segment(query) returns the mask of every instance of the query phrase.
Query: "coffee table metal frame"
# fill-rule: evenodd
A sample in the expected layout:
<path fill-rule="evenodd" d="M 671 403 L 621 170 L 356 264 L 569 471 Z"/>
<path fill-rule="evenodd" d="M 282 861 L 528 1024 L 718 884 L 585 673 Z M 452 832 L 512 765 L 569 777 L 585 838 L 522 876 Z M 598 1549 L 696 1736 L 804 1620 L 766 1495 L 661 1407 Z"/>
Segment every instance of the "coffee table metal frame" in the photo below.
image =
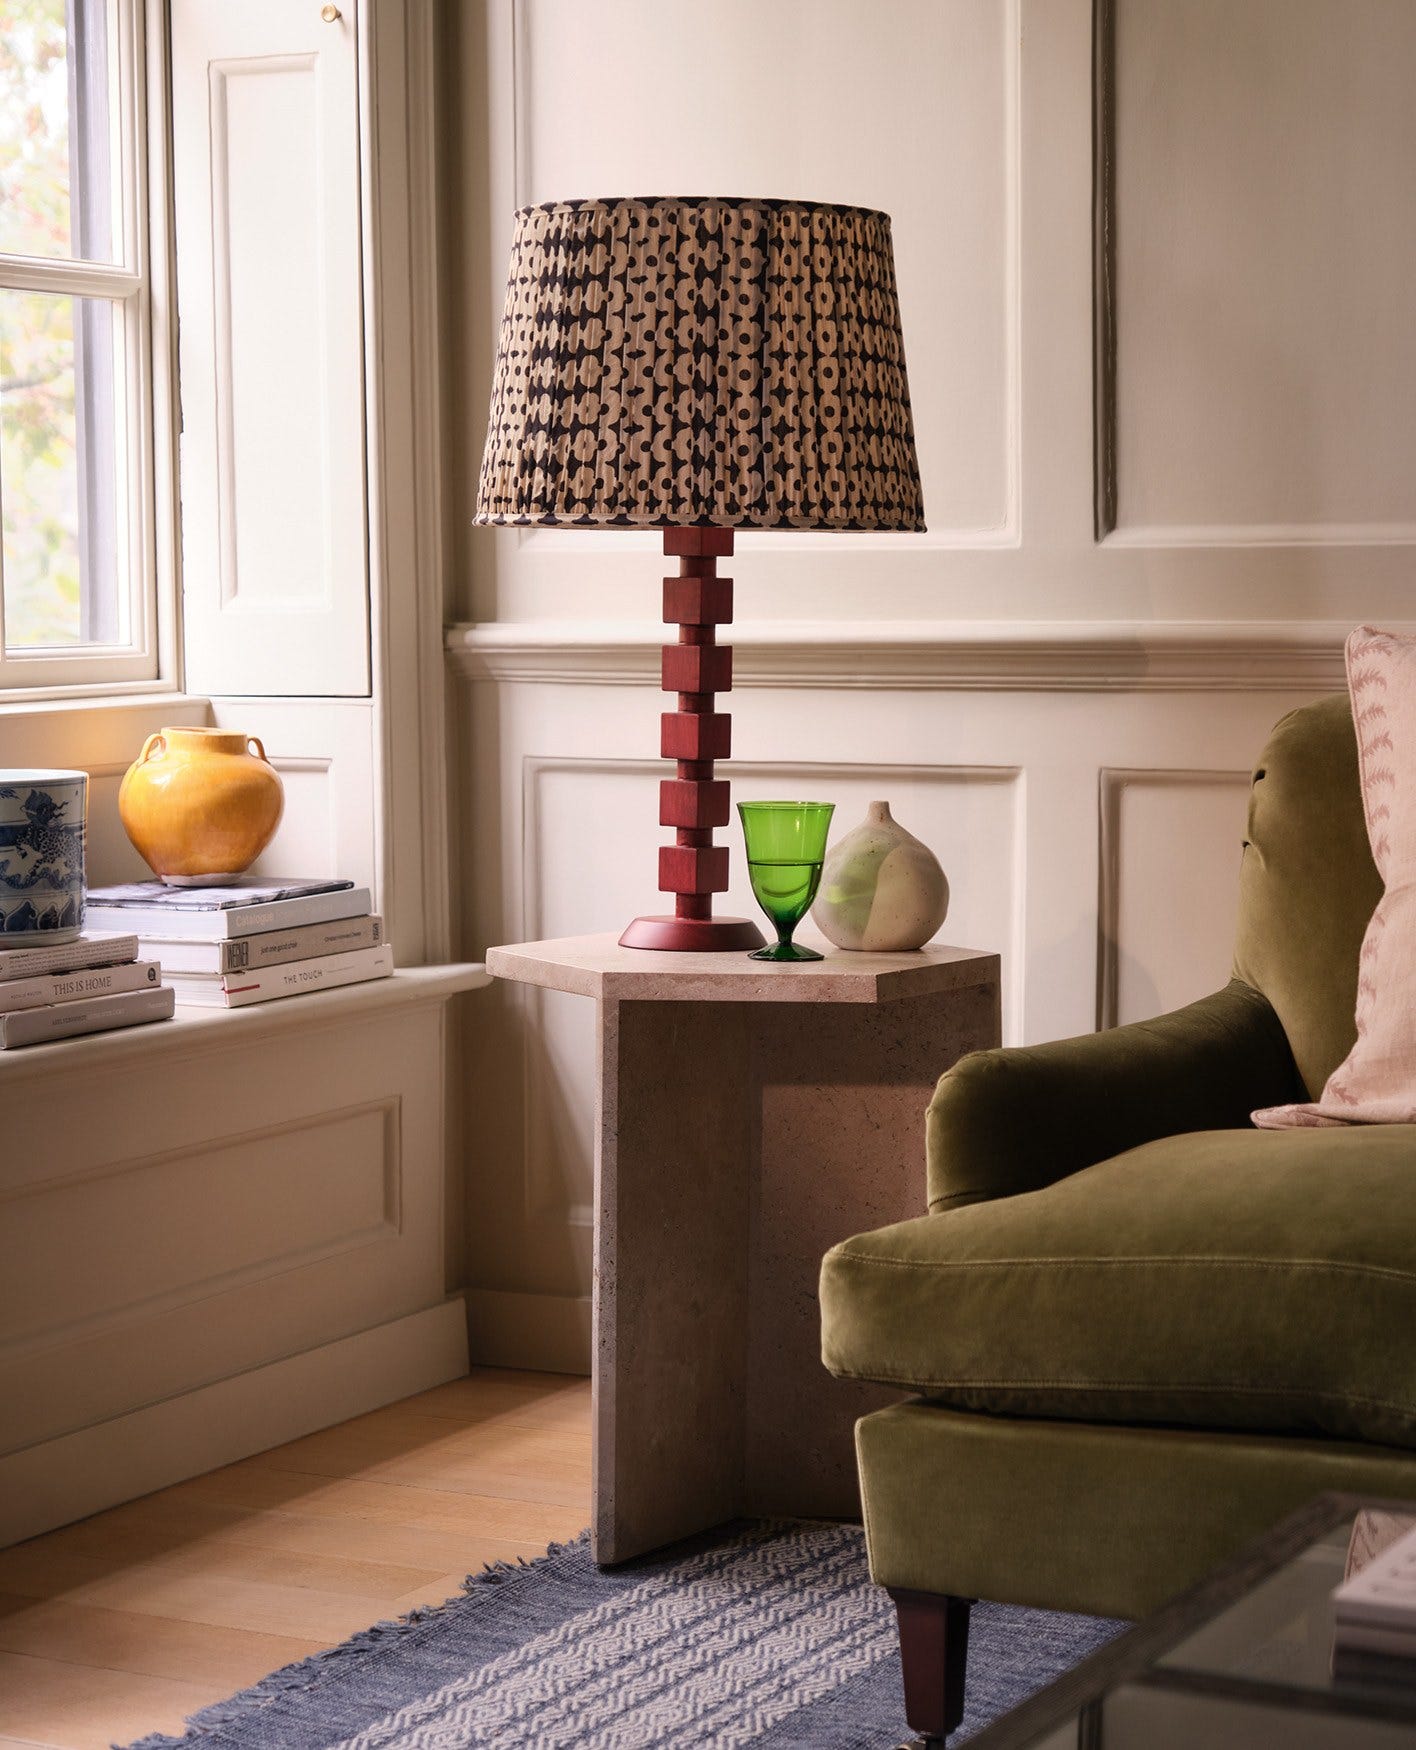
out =
<path fill-rule="evenodd" d="M 1368 1694 L 1351 1683 L 1332 1691 L 1158 1663 L 1161 1658 L 1361 1509 L 1416 1514 L 1416 1503 L 1325 1492 L 1282 1521 L 1228 1564 L 1116 1639 L 971 1739 L 971 1750 L 1048 1750 L 1055 1745 L 1075 1743 L 1080 1750 L 1104 1743 L 1103 1720 L 1105 1700 L 1126 1684 L 1178 1696 L 1202 1696 L 1335 1720 L 1358 1719 L 1407 1727 L 1416 1743 L 1416 1676 L 1408 1698 L 1375 1686 Z M 1065 1732 L 1070 1723 L 1076 1726 L 1075 1740 Z"/>

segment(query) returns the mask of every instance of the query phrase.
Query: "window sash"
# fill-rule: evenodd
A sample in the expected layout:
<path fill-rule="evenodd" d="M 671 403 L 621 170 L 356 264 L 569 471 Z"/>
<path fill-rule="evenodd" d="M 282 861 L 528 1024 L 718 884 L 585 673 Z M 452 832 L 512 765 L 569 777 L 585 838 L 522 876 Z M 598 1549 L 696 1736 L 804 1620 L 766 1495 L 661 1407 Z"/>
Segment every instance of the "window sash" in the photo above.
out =
<path fill-rule="evenodd" d="M 153 159 L 165 160 L 161 142 L 146 131 L 164 112 L 160 102 L 147 105 L 148 85 L 160 93 L 161 54 L 148 57 L 144 26 L 151 21 L 156 45 L 161 43 L 161 0 L 145 0 L 152 20 L 144 19 L 144 0 L 111 0 L 85 20 L 76 0 L 70 0 L 70 137 L 78 153 L 112 155 L 107 177 L 78 176 L 70 199 L 87 199 L 76 213 L 75 241 L 83 247 L 117 215 L 112 247 L 118 265 L 84 258 L 43 258 L 0 254 L 0 289 L 43 292 L 88 299 L 75 325 L 81 598 L 80 632 L 95 641 L 70 648 L 4 651 L 3 573 L 0 568 L 0 699 L 10 701 L 76 692 L 130 691 L 157 682 L 160 671 L 157 577 L 156 405 L 149 254 L 148 190 Z M 103 404 L 103 373 L 81 369 L 112 345 L 113 325 L 105 303 L 121 312 L 124 363 L 118 419 Z M 102 529 L 114 530 L 119 585 L 127 603 L 105 601 L 96 590 Z M 113 471 L 98 467 L 83 434 L 104 428 L 105 419 L 118 453 Z M 96 74 L 98 38 L 107 37 L 108 77 Z M 99 495 L 118 493 L 107 519 Z M 118 111 L 116 139 L 110 129 L 111 105 Z M 120 640 L 117 628 L 126 617 L 128 635 Z M 92 35 L 84 26 L 101 13 Z"/>

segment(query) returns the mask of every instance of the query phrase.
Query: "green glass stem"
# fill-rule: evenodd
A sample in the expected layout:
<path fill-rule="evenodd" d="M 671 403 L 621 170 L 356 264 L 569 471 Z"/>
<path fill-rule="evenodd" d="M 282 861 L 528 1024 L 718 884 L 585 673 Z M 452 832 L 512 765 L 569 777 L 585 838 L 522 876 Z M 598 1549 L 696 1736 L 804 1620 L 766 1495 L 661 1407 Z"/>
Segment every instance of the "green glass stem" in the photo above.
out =
<path fill-rule="evenodd" d="M 751 952 L 749 957 L 754 959 L 775 962 L 819 961 L 825 957 L 816 951 L 794 943 L 789 936 L 779 938 L 777 942 Z"/>

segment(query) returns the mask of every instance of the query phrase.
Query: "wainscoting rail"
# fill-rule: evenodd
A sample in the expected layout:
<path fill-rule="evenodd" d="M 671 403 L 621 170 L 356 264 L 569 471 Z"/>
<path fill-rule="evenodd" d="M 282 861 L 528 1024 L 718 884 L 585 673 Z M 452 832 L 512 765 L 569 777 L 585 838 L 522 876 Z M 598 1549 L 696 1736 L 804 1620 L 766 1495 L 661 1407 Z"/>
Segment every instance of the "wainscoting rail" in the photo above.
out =
<path fill-rule="evenodd" d="M 1343 644 L 1350 627 L 1346 622 L 936 621 L 780 621 L 735 627 L 732 632 L 735 686 L 919 691 L 1226 692 L 1337 690 L 1343 685 Z M 453 624 L 445 634 L 449 662 L 470 679 L 503 683 L 658 686 L 662 629 L 651 622 L 560 620 Z"/>

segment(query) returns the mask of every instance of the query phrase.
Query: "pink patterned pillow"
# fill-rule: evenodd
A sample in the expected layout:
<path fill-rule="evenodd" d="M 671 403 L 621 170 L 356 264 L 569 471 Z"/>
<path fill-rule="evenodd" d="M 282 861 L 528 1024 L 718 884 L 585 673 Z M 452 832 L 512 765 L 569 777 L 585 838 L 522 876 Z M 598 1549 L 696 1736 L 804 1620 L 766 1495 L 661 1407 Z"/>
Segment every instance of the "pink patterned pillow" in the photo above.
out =
<path fill-rule="evenodd" d="M 1349 635 L 1346 651 L 1348 681 L 1357 733 L 1364 809 L 1373 858 L 1386 886 L 1363 941 L 1356 1013 L 1357 1040 L 1347 1059 L 1331 1075 L 1319 1101 L 1259 1110 L 1252 1115 L 1255 1125 L 1268 1128 L 1363 1123 L 1416 1123 L 1416 639 L 1362 626 Z"/>

